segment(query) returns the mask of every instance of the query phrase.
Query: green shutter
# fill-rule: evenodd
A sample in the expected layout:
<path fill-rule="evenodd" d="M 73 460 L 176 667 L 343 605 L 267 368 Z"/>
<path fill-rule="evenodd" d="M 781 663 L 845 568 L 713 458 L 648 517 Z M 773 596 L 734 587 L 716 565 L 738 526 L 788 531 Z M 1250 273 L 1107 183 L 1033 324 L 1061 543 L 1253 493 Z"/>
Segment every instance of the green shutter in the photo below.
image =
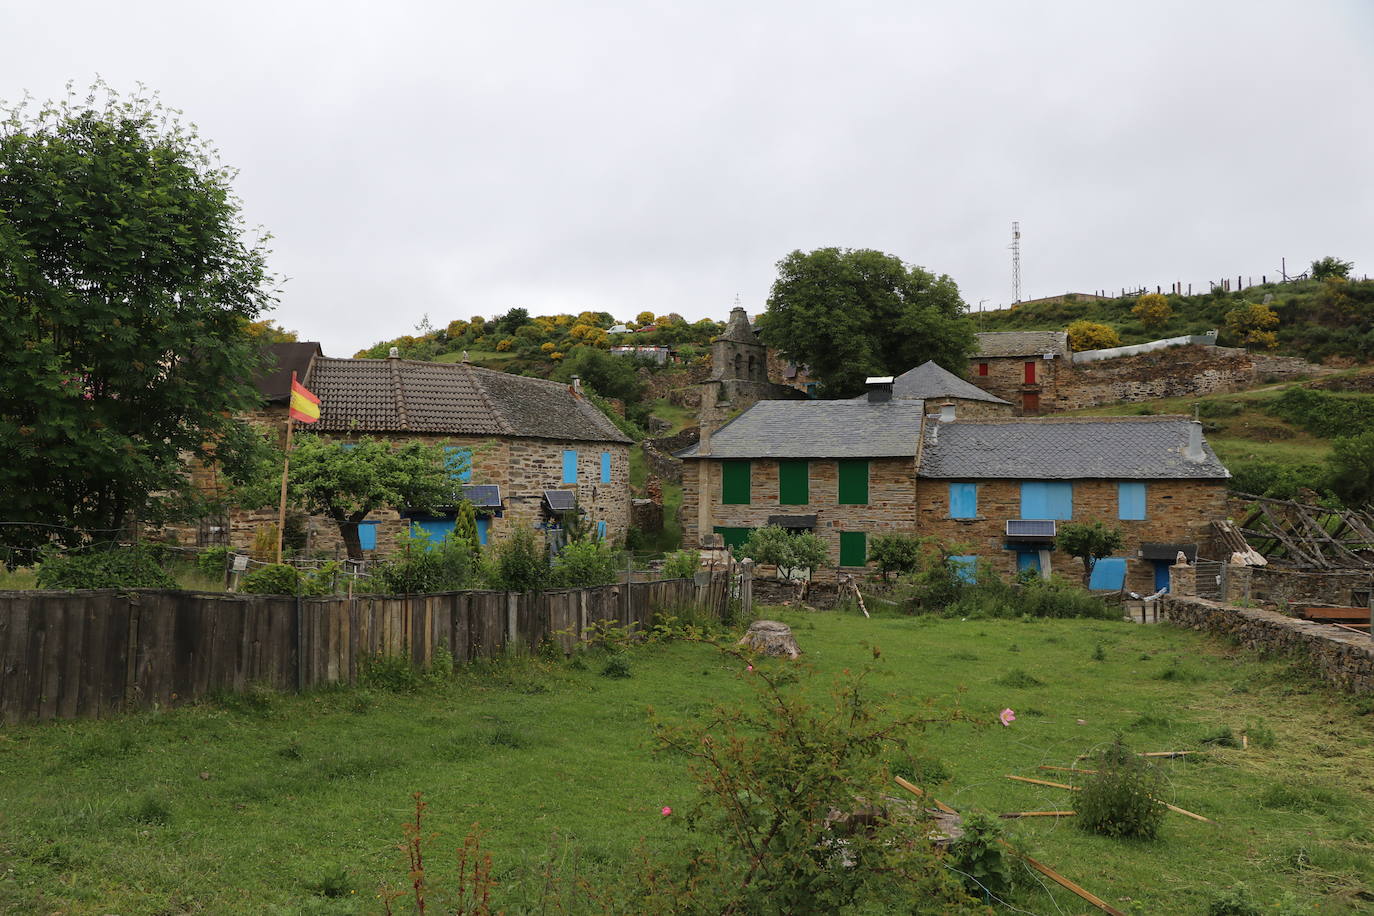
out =
<path fill-rule="evenodd" d="M 714 532 L 721 535 L 725 547 L 732 548 L 741 546 L 747 541 L 752 529 L 745 527 L 727 527 L 715 526 Z"/>
<path fill-rule="evenodd" d="M 794 505 L 803 506 L 809 504 L 809 462 L 803 458 L 799 460 L 779 460 L 778 465 L 779 487 L 779 504 L 784 505 Z"/>
<path fill-rule="evenodd" d="M 867 564 L 866 536 L 864 532 L 843 531 L 839 535 L 840 555 L 839 566 L 859 567 Z"/>
<path fill-rule="evenodd" d="M 746 505 L 750 504 L 750 487 L 751 465 L 750 460 L 727 460 L 722 462 L 722 504 Z"/>
<path fill-rule="evenodd" d="M 842 505 L 867 505 L 869 500 L 869 461 L 862 459 L 840 459 L 838 463 L 838 503 Z"/>

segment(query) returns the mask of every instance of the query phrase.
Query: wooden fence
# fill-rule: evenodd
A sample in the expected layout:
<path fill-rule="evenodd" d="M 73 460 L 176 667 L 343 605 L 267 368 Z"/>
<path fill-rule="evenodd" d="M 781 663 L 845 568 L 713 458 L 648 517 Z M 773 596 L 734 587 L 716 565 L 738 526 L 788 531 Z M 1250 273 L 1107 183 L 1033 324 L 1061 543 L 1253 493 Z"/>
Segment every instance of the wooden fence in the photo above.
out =
<path fill-rule="evenodd" d="M 682 579 L 533 593 L 474 591 L 425 595 L 304 598 L 141 589 L 119 590 L 0 592 L 0 723 L 88 717 L 125 709 L 195 700 L 217 690 L 239 691 L 254 683 L 292 691 L 325 684 L 356 683 L 362 661 L 372 654 L 407 655 L 417 666 L 429 666 L 438 647 L 446 648 L 456 663 L 534 648 L 551 641 L 569 652 L 593 625 L 608 620 L 630 628 L 646 628 L 659 610 L 691 605 L 719 618 L 728 600 L 729 580 L 719 575 L 705 585 Z"/>

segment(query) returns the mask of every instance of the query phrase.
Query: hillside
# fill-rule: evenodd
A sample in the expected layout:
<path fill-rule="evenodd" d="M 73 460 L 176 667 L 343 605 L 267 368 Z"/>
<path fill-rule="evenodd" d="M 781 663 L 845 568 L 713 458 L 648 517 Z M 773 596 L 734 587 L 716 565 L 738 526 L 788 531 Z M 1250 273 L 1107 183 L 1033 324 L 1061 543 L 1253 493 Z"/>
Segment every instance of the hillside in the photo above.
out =
<path fill-rule="evenodd" d="M 1072 321 L 1085 320 L 1109 325 L 1117 331 L 1123 344 L 1141 343 L 1156 339 L 1220 330 L 1218 344 L 1225 346 L 1246 346 L 1244 335 L 1238 332 L 1234 322 L 1228 327 L 1227 315 L 1248 305 L 1267 305 L 1278 319 L 1276 333 L 1277 352 L 1335 365 L 1349 365 L 1368 362 L 1374 349 L 1374 281 L 1334 279 L 1258 285 L 1236 292 L 1217 291 L 1193 296 L 1165 295 L 1172 314 L 1148 328 L 1132 312 L 1137 296 L 1104 299 L 1070 295 L 1014 305 L 1010 308 L 973 314 L 981 331 L 1035 330 L 1064 330 Z"/>

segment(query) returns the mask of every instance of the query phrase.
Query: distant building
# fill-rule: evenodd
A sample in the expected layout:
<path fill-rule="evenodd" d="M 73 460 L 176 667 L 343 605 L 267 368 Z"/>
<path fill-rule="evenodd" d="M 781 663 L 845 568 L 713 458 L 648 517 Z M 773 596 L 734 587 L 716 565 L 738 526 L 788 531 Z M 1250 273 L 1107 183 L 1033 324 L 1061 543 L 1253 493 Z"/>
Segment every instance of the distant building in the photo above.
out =
<path fill-rule="evenodd" d="M 736 306 L 732 310 L 725 329 L 712 343 L 712 371 L 706 382 L 707 390 L 714 389 L 713 396 L 716 404 L 736 410 L 746 407 L 762 399 L 798 398 L 806 395 L 795 388 L 773 382 L 769 376 L 768 353 L 766 346 L 760 341 L 743 308 Z"/>
<path fill-rule="evenodd" d="M 1008 332 L 986 332 L 977 334 L 977 350 L 970 362 L 969 378 L 977 387 L 1011 403 L 1025 415 L 1036 415 L 1051 407 L 1058 398 L 1061 377 L 1072 372 L 1071 354 L 1066 331 L 1012 331 Z"/>
<path fill-rule="evenodd" d="M 920 400 L 937 409 L 943 405 L 951 406 L 961 418 L 992 416 L 1010 416 L 1014 410 L 1012 404 L 973 385 L 941 367 L 933 361 L 928 361 L 896 377 L 891 384 L 891 396 L 897 399 Z M 867 394 L 850 400 L 867 400 L 872 396 Z"/>

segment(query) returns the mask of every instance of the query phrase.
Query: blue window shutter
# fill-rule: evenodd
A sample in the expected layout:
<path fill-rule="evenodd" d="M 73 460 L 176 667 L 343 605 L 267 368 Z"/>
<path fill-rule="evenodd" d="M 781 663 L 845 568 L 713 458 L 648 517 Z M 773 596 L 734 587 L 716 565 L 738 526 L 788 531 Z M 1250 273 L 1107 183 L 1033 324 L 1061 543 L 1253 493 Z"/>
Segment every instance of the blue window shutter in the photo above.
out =
<path fill-rule="evenodd" d="M 366 550 L 375 550 L 377 542 L 377 534 L 378 522 L 372 521 L 359 522 L 358 530 L 361 549 Z"/>
<path fill-rule="evenodd" d="M 1020 486 L 1021 506 L 1020 517 L 1024 519 L 1042 519 L 1049 518 L 1046 487 L 1043 482 L 1033 481 L 1023 481 Z"/>
<path fill-rule="evenodd" d="M 597 535 L 598 539 L 605 540 L 607 533 L 607 523 L 604 521 L 597 521 Z"/>
<path fill-rule="evenodd" d="M 1073 482 L 1055 481 L 1024 481 L 1021 485 L 1021 519 L 1046 519 L 1069 520 L 1073 514 Z"/>
<path fill-rule="evenodd" d="M 601 470 L 600 483 L 611 483 L 611 470 L 612 466 L 611 457 L 611 452 L 601 452 Z"/>
<path fill-rule="evenodd" d="M 470 483 L 472 478 L 472 454 L 470 448 L 455 446 L 446 446 L 445 451 L 448 456 L 447 464 L 449 469 L 461 483 Z"/>
<path fill-rule="evenodd" d="M 949 514 L 950 518 L 968 519 L 977 517 L 977 483 L 950 483 L 949 488 Z"/>
<path fill-rule="evenodd" d="M 1146 484 L 1142 482 L 1120 482 L 1118 486 L 1118 495 L 1119 509 L 1118 516 L 1120 520 L 1144 520 L 1146 516 Z"/>
<path fill-rule="evenodd" d="M 1119 590 L 1123 587 L 1126 570 L 1126 558 L 1110 558 L 1097 559 L 1090 578 L 1089 588 L 1095 590 Z"/>
<path fill-rule="evenodd" d="M 411 524 L 413 533 L 423 532 L 429 538 L 424 549 L 429 549 L 442 542 L 447 535 L 453 532 L 455 523 L 454 517 L 424 517 L 422 518 L 413 518 Z"/>
<path fill-rule="evenodd" d="M 562 482 L 566 484 L 577 482 L 577 474 L 578 454 L 576 450 L 563 450 L 563 459 Z"/>
<path fill-rule="evenodd" d="M 972 555 L 949 556 L 949 563 L 958 578 L 964 582 L 974 584 L 977 580 L 977 557 Z"/>
<path fill-rule="evenodd" d="M 490 527 L 490 519 L 486 517 L 477 517 L 476 522 L 479 544 L 484 546 L 487 545 Z"/>
<path fill-rule="evenodd" d="M 1049 514 L 1044 517 L 1060 520 L 1071 520 L 1073 515 L 1073 484 L 1069 482 L 1051 482 L 1046 484 L 1048 495 L 1047 499 Z"/>

